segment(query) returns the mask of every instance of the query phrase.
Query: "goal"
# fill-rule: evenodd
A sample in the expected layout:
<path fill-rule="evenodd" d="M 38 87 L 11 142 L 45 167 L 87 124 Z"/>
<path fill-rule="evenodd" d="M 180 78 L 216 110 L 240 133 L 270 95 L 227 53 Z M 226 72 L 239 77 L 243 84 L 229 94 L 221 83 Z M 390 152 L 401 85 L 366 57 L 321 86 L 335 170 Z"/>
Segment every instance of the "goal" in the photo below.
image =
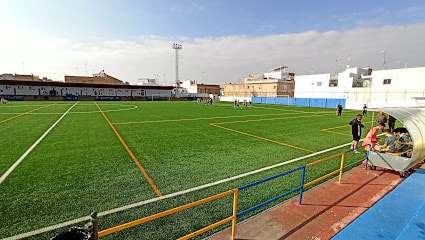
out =
<path fill-rule="evenodd" d="M 275 100 L 275 104 L 276 104 L 289 105 L 287 106 L 291 105 L 290 98 L 290 96 L 288 95 L 276 95 Z"/>

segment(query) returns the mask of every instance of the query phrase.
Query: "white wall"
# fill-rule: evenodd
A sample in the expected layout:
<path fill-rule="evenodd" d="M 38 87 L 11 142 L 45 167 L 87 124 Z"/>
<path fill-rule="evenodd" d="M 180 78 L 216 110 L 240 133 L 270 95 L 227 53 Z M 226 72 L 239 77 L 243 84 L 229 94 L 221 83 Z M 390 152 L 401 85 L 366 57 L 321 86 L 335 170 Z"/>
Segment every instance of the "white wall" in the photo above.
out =
<path fill-rule="evenodd" d="M 281 79 L 282 79 L 282 74 L 279 70 L 279 72 L 271 72 L 265 73 L 262 75 L 266 78 Z"/>
<path fill-rule="evenodd" d="M 354 79 L 358 79 L 359 78 L 363 75 L 367 75 L 368 70 L 363 68 L 349 68 L 342 71 L 344 72 L 338 73 L 338 84 L 337 91 L 340 92 L 344 92 L 349 91 L 352 89 Z"/>
<path fill-rule="evenodd" d="M 382 91 L 399 92 L 408 91 L 422 93 L 422 95 L 425 91 L 425 67 L 421 67 L 417 68 L 413 68 L 397 69 L 374 71 L 372 73 L 372 89 L 376 91 Z M 384 79 L 391 79 L 391 84 L 383 84 Z"/>
<path fill-rule="evenodd" d="M 354 109 L 359 108 L 365 103 L 376 107 L 417 106 L 413 97 L 425 97 L 425 67 L 416 68 L 396 69 L 372 71 L 371 76 L 367 76 L 368 68 L 349 68 L 338 74 L 338 87 L 329 87 L 330 74 L 320 74 L 295 76 L 295 91 L 294 96 L 297 98 L 343 98 L 347 99 L 346 108 L 350 108 Z M 362 81 L 370 79 L 371 83 L 370 87 L 353 87 L 353 81 Z M 384 79 L 391 79 L 391 84 L 384 84 Z M 322 82 L 322 86 L 318 86 L 318 82 Z"/>
<path fill-rule="evenodd" d="M 148 96 L 152 96 L 171 97 L 171 90 L 150 89 L 150 90 L 139 89 L 105 88 L 91 88 L 69 87 L 45 86 L 39 86 L 17 85 L 0 85 L 0 95 L 15 95 L 15 90 L 17 95 L 35 95 L 50 96 L 50 90 L 56 90 L 56 96 L 64 96 L 68 95 L 83 96 L 117 96 L 126 97 L 132 96 L 136 97 L 139 96 Z M 203 94 L 207 96 L 209 94 Z"/>
<path fill-rule="evenodd" d="M 252 98 L 250 97 L 241 97 L 225 96 L 219 96 L 219 101 L 232 102 L 233 102 L 237 99 L 240 101 L 238 102 L 243 102 L 244 100 L 248 101 L 252 101 Z"/>
<path fill-rule="evenodd" d="M 0 95 L 14 95 L 14 92 L 13 87 L 15 86 L 7 85 L 0 85 Z"/>
<path fill-rule="evenodd" d="M 186 89 L 188 93 L 197 93 L 197 85 L 195 81 L 195 84 L 191 85 L 192 84 L 190 83 L 194 81 L 187 80 L 185 82 L 184 80 L 180 86 L 181 87 Z"/>
<path fill-rule="evenodd" d="M 329 88 L 329 84 L 330 74 L 314 74 L 310 75 L 305 75 L 295 76 L 295 87 L 294 98 L 331 98 L 334 94 L 334 88 Z"/>
<path fill-rule="evenodd" d="M 368 108 L 375 108 L 394 107 L 417 107 L 418 105 L 414 99 L 398 100 L 391 100 L 387 101 L 381 100 L 374 100 L 366 101 L 350 99 L 347 99 L 346 102 L 345 108 L 348 109 L 352 109 L 361 110 L 363 106 L 363 104 L 367 104 Z"/>

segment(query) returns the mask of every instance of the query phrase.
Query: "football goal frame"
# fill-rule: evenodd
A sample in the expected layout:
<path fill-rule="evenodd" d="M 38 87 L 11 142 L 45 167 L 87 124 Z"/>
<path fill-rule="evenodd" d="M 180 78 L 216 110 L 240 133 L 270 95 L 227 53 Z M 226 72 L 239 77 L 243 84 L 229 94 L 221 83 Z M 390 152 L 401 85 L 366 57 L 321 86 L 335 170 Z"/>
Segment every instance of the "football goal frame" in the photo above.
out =
<path fill-rule="evenodd" d="M 291 98 L 289 95 L 276 95 L 275 100 L 276 103 L 274 104 L 280 104 L 289 106 L 290 105 L 291 105 L 290 97 Z"/>

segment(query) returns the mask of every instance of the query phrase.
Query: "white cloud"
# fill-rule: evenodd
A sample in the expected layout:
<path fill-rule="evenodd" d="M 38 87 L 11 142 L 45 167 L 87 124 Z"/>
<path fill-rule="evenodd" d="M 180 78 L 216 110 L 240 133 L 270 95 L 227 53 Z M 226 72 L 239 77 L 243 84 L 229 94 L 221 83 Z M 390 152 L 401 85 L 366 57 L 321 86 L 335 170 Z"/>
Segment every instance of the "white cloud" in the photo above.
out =
<path fill-rule="evenodd" d="M 260 73 L 279 65 L 286 65 L 298 75 L 314 73 L 331 73 L 343 71 L 351 58 L 351 66 L 382 68 L 383 56 L 380 51 L 385 49 L 387 66 L 393 68 L 404 66 L 406 62 L 408 67 L 425 66 L 425 50 L 423 43 L 425 36 L 425 24 L 406 26 L 391 26 L 376 28 L 362 28 L 346 31 L 331 31 L 322 33 L 313 31 L 295 34 L 282 34 L 257 37 L 253 36 L 232 36 L 212 38 L 185 39 L 181 42 L 154 36 L 142 36 L 131 41 L 118 40 L 103 40 L 80 42 L 23 32 L 0 24 L 0 30 L 9 34 L 2 36 L 0 47 L 0 73 L 22 73 L 23 67 L 26 74 L 31 73 L 61 80 L 64 74 L 79 75 L 89 74 L 103 70 L 109 74 L 125 81 L 136 83 L 138 78 L 149 77 L 159 77 L 160 83 L 171 85 L 175 80 L 175 52 L 171 47 L 173 42 L 183 43 L 183 49 L 179 51 L 180 80 L 197 80 L 204 83 L 220 84 L 240 82 L 245 75 Z"/>

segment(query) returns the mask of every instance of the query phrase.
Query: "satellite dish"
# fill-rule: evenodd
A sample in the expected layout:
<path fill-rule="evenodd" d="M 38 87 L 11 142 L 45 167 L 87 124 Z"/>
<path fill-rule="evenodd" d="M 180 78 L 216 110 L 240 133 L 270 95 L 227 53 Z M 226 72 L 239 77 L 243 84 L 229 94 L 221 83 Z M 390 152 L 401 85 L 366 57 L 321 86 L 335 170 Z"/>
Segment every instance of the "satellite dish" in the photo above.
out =
<path fill-rule="evenodd" d="M 367 88 L 371 87 L 371 81 L 369 80 L 365 80 L 364 82 L 363 80 L 363 85 L 362 83 L 363 87 L 367 87 Z"/>

